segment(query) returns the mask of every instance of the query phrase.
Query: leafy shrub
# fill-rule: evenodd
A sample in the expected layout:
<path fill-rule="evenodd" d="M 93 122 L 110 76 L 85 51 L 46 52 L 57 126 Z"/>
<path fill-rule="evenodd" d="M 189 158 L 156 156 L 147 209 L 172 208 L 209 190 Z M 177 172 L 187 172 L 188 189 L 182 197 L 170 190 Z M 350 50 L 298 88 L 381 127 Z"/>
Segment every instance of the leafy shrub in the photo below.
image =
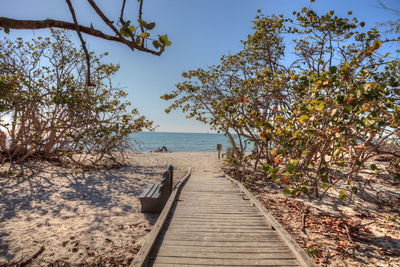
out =
<path fill-rule="evenodd" d="M 127 94 L 122 90 L 112 86 L 112 77 L 118 72 L 119 66 L 111 64 L 105 64 L 100 61 L 106 54 L 99 56 L 91 53 L 91 64 L 92 68 L 91 79 L 95 85 L 90 87 L 86 86 L 86 65 L 84 53 L 72 44 L 68 35 L 63 31 L 51 30 L 51 37 L 33 39 L 30 43 L 18 38 L 14 41 L 4 39 L 0 44 L 0 130 L 6 133 L 7 139 L 6 145 L 0 148 L 2 161 L 10 161 L 19 163 L 29 158 L 54 159 L 60 160 L 66 157 L 80 164 L 94 164 L 105 158 L 115 159 L 113 152 L 122 151 L 129 147 L 128 138 L 129 134 L 146 129 L 151 129 L 152 122 L 139 115 L 137 109 L 129 109 L 130 103 L 123 99 Z"/>

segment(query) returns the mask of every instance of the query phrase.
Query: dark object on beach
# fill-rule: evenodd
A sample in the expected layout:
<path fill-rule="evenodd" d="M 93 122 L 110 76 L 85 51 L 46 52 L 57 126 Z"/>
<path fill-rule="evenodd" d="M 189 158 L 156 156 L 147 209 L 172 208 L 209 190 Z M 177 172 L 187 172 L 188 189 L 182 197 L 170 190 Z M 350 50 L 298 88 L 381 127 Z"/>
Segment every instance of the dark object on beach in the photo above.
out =
<path fill-rule="evenodd" d="M 222 149 L 222 144 L 217 144 L 216 150 L 217 148 L 218 152 L 218 159 L 220 159 L 220 153 Z"/>
<path fill-rule="evenodd" d="M 160 149 L 160 147 L 155 150 L 154 152 L 169 152 L 167 148 L 165 147 L 167 146 L 162 146 Z"/>
<path fill-rule="evenodd" d="M 143 192 L 139 197 L 141 204 L 141 212 L 156 213 L 161 212 L 170 195 L 172 191 L 173 179 L 173 166 L 169 165 L 167 169 L 163 174 L 163 178 L 160 184 L 150 184 Z"/>

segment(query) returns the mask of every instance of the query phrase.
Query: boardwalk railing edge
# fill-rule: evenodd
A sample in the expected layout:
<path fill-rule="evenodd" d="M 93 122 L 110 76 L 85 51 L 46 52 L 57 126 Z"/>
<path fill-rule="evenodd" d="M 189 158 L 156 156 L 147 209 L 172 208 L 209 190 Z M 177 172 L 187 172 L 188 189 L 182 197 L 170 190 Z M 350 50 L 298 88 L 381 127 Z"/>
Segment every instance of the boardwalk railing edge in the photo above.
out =
<path fill-rule="evenodd" d="M 186 180 L 191 176 L 192 168 L 190 168 L 184 178 L 179 181 L 176 185 L 164 207 L 160 214 L 145 243 L 141 248 L 131 264 L 130 263 L 130 267 L 143 267 L 147 265 L 150 256 L 157 240 L 157 239 L 161 232 L 164 225 L 173 205 L 176 198 L 178 192 L 182 185 L 185 184 Z"/>
<path fill-rule="evenodd" d="M 317 266 L 313 261 L 298 244 L 293 238 L 266 209 L 257 199 L 254 195 L 247 190 L 240 182 L 232 178 L 224 172 L 226 178 L 238 186 L 242 191 L 259 210 L 270 224 L 277 232 L 282 238 L 287 245 L 292 251 L 294 255 L 301 265 L 302 266 Z"/>

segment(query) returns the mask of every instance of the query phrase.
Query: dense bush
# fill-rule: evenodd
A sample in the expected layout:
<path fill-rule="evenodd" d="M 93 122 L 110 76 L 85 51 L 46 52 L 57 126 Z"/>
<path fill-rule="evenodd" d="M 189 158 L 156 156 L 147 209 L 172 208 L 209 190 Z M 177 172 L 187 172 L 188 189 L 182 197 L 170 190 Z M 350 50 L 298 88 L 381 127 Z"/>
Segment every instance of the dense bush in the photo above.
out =
<path fill-rule="evenodd" d="M 321 196 L 321 188 L 325 191 L 336 186 L 339 181 L 345 180 L 349 189 L 340 191 L 340 197 L 344 199 L 358 190 L 354 183 L 354 179 L 362 169 L 372 169 L 375 173 L 380 171 L 374 163 L 368 165 L 366 161 L 385 155 L 399 159 L 399 150 L 387 149 L 388 144 L 399 141 L 400 108 L 399 63 L 383 46 L 384 42 L 377 29 L 364 30 L 365 23 L 353 18 L 339 18 L 331 11 L 323 15 L 318 15 L 312 9 L 304 8 L 299 12 L 294 12 L 294 18 L 258 15 L 254 21 L 254 33 L 243 43 L 243 50 L 233 55 L 222 57 L 219 65 L 183 73 L 185 81 L 178 84 L 175 91 L 162 97 L 167 100 L 176 99 L 167 111 L 178 109 L 228 135 L 238 156 L 231 162 L 238 164 L 254 159 L 254 168 L 264 171 L 267 177 L 285 184 L 285 193 L 297 195 L 303 193 L 310 196 Z M 243 153 L 246 141 L 254 143 L 254 152 L 248 157 Z M 232 133 L 239 135 L 239 141 L 235 142 Z M 395 173 L 394 177 L 398 179 L 400 175 Z"/>
<path fill-rule="evenodd" d="M 7 140 L 0 149 L 1 162 L 9 161 L 19 163 L 29 158 L 54 159 L 60 160 L 66 157 L 78 163 L 97 163 L 105 157 L 115 159 L 113 152 L 125 150 L 128 146 L 127 138 L 131 133 L 151 128 L 151 122 L 139 115 L 136 109 L 129 109 L 130 103 L 124 100 L 126 94 L 123 90 L 113 87 L 111 81 L 113 76 L 117 73 L 119 66 L 101 63 L 101 59 L 107 54 L 99 56 L 91 54 L 91 81 L 96 85 L 88 87 L 86 83 L 86 65 L 84 53 L 72 44 L 68 35 L 64 31 L 52 30 L 51 37 L 33 39 L 30 43 L 18 38 L 14 42 L 5 38 L 0 44 L 0 130 L 5 133 Z"/>

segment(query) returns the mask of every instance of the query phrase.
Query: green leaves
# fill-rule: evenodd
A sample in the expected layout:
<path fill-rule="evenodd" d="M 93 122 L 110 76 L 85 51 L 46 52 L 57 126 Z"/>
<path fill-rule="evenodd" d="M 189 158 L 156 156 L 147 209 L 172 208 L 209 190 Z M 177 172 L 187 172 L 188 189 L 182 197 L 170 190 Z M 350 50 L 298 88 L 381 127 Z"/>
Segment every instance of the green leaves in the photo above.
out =
<path fill-rule="evenodd" d="M 140 35 L 140 37 L 144 38 L 148 38 L 150 35 L 150 34 L 146 32 L 142 32 Z"/>
<path fill-rule="evenodd" d="M 339 199 L 343 200 L 341 201 L 346 201 L 347 199 L 347 191 L 345 190 L 341 190 L 339 195 Z"/>
<path fill-rule="evenodd" d="M 148 23 L 142 19 L 138 19 L 137 21 L 138 21 L 140 25 L 144 27 L 145 29 L 150 30 L 151 30 L 155 28 L 156 24 L 155 22 Z"/>
<path fill-rule="evenodd" d="M 155 48 L 158 49 L 160 46 L 159 42 L 155 40 L 152 42 L 152 43 Z"/>
<path fill-rule="evenodd" d="M 371 170 L 373 170 L 375 174 L 378 174 L 379 172 L 379 170 L 375 164 L 371 164 L 370 166 Z"/>
<path fill-rule="evenodd" d="M 301 123 L 303 123 L 308 120 L 309 117 L 307 115 L 304 115 L 300 116 L 300 117 L 298 121 Z"/>
<path fill-rule="evenodd" d="M 6 25 L 3 24 L 1 25 L 0 26 L 3 27 L 4 32 L 7 34 L 11 33 L 10 32 L 10 28 Z"/>
<path fill-rule="evenodd" d="M 288 164 L 287 166 L 286 164 L 286 171 L 290 173 L 291 174 L 293 174 L 296 170 L 296 166 L 292 164 Z"/>
<path fill-rule="evenodd" d="M 130 25 L 131 20 L 128 20 L 120 29 L 120 33 L 125 37 L 131 37 L 131 34 L 132 36 L 135 30 L 135 27 L 132 25 Z"/>
<path fill-rule="evenodd" d="M 150 37 L 150 33 L 144 31 L 139 34 L 136 35 L 135 32 L 136 28 L 132 25 L 130 25 L 130 21 L 128 19 L 120 29 L 120 33 L 125 37 L 129 38 L 130 37 L 134 38 L 134 42 L 139 46 L 143 46 L 146 45 L 145 39 L 149 38 Z M 171 44 L 171 43 L 168 39 L 167 35 L 159 36 L 159 40 L 154 40 L 153 39 L 152 44 L 155 49 L 159 49 L 164 52 L 166 46 L 172 45 Z M 147 30 L 152 30 L 155 28 L 156 24 L 155 22 L 148 23 L 144 20 L 142 19 L 138 19 L 137 21 L 142 29 L 143 31 L 143 28 Z"/>
<path fill-rule="evenodd" d="M 352 187 L 351 189 L 353 194 L 357 194 L 358 192 L 358 188 L 356 187 Z"/>
<path fill-rule="evenodd" d="M 148 26 L 145 26 L 147 30 L 151 30 L 155 28 L 156 24 L 153 22 L 148 24 L 146 25 Z"/>
<path fill-rule="evenodd" d="M 159 40 L 162 45 L 165 46 L 170 46 L 172 43 L 168 40 L 168 36 L 166 35 L 161 35 L 163 36 L 159 36 Z"/>

